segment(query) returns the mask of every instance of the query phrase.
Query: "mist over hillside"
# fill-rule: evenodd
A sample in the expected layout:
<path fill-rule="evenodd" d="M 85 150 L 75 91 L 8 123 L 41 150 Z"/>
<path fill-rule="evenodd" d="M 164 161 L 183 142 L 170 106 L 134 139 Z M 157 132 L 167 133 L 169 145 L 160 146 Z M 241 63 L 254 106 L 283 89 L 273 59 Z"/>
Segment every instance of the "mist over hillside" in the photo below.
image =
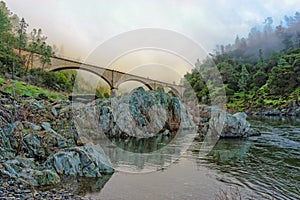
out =
<path fill-rule="evenodd" d="M 294 16 L 285 16 L 281 23 L 277 25 L 273 23 L 273 17 L 267 17 L 261 27 L 253 27 L 246 38 L 237 36 L 233 44 L 218 45 L 215 51 L 216 55 L 225 54 L 225 53 L 237 59 L 242 59 L 252 63 L 256 63 L 260 55 L 263 58 L 267 58 L 273 54 L 283 51 L 287 51 L 291 49 L 300 47 L 300 12 L 296 12 Z"/>

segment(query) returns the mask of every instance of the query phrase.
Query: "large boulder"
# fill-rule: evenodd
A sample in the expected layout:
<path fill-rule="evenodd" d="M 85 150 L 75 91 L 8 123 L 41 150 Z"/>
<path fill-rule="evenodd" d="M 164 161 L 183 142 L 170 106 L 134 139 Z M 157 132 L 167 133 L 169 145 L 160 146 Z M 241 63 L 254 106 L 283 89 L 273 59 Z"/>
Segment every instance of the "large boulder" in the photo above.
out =
<path fill-rule="evenodd" d="M 226 115 L 225 123 L 222 130 L 221 137 L 227 138 L 232 137 L 232 138 L 237 137 L 246 137 L 250 136 L 259 135 L 259 132 L 255 130 L 250 127 L 250 123 L 246 120 L 247 115 L 243 112 L 238 112 L 233 115 L 229 113 L 224 114 Z"/>
<path fill-rule="evenodd" d="M 6 135 L 2 128 L 0 128 L 0 146 L 4 148 L 11 148 L 10 140 L 9 139 Z"/>
<path fill-rule="evenodd" d="M 60 182 L 60 177 L 55 172 L 48 170 L 41 170 L 32 159 L 25 158 L 23 157 L 18 156 L 14 159 L 5 161 L 6 162 L 0 163 L 0 174 L 4 174 L 12 178 L 13 178 L 29 183 L 34 186 L 43 186 L 52 185 L 56 184 Z"/>
<path fill-rule="evenodd" d="M 87 105 L 86 104 L 76 105 L 73 110 L 74 111 L 76 120 L 82 133 L 92 137 L 89 133 L 93 130 L 99 130 L 97 134 L 102 133 L 109 137 L 119 137 L 128 136 L 142 138 L 152 137 L 167 130 L 171 132 L 177 131 L 179 129 L 181 121 L 181 107 L 179 99 L 163 91 L 163 89 L 159 89 L 151 91 L 146 91 L 141 87 L 134 90 L 129 94 L 125 94 L 119 97 L 99 101 L 95 101 Z"/>
<path fill-rule="evenodd" d="M 99 145 L 84 145 L 86 146 L 75 147 L 62 150 L 48 157 L 48 158 L 44 165 L 46 168 L 56 172 L 57 174 L 64 175 L 80 176 L 91 177 L 101 177 L 102 173 L 108 174 L 109 173 L 113 173 L 114 171 L 109 160 L 106 156 L 103 151 Z"/>
<path fill-rule="evenodd" d="M 198 130 L 200 137 L 205 137 L 209 130 L 209 129 L 215 134 L 223 138 L 231 138 L 246 137 L 250 136 L 259 135 L 259 131 L 255 130 L 250 127 L 250 123 L 246 119 L 247 115 L 243 112 L 240 112 L 233 115 L 225 111 L 213 106 L 201 105 L 199 107 L 200 116 Z"/>
<path fill-rule="evenodd" d="M 43 144 L 42 137 L 38 134 L 28 134 L 24 136 L 23 141 L 22 149 L 27 157 L 35 158 L 36 157 L 41 158 L 45 158 L 47 154 L 46 151 L 47 151 L 44 147 L 44 142 Z"/>
<path fill-rule="evenodd" d="M 54 172 L 50 170 L 29 170 L 27 171 L 31 172 L 30 177 L 32 177 L 34 181 L 33 184 L 35 186 L 43 186 L 54 185 L 60 182 L 60 178 L 57 173 Z"/>
<path fill-rule="evenodd" d="M 2 131 L 0 131 L 0 136 L 4 146 L 3 147 L 7 148 L 18 149 L 20 146 L 22 138 L 22 132 L 23 126 L 21 122 L 20 121 L 16 121 L 16 122 L 8 124 L 6 124 L 3 128 L 2 126 Z"/>
<path fill-rule="evenodd" d="M 40 132 L 34 131 L 31 132 L 33 133 L 27 133 L 22 139 L 22 145 L 21 149 L 24 154 L 26 157 L 35 158 L 39 160 L 46 160 L 47 157 L 52 153 L 60 149 L 69 147 L 74 146 L 74 141 L 66 139 L 59 134 L 54 131 L 54 130 L 50 129 L 50 130 Z"/>

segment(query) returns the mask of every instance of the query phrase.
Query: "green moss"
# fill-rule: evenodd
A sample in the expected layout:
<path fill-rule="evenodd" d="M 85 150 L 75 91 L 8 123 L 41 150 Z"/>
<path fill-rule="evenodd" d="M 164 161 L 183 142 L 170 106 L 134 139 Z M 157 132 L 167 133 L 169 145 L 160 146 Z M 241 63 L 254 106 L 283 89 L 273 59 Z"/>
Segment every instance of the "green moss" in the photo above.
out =
<path fill-rule="evenodd" d="M 5 79 L 0 77 L 0 86 L 1 86 L 5 83 Z"/>
<path fill-rule="evenodd" d="M 52 100 L 58 100 L 65 99 L 68 97 L 67 96 L 61 93 L 56 92 L 48 90 L 38 87 L 31 85 L 21 81 L 14 81 L 3 78 L 0 78 L 0 89 L 3 91 L 8 93 L 12 95 L 15 93 L 15 95 L 20 96 L 26 96 L 34 98 L 39 98 L 40 96 L 44 96 Z"/>
<path fill-rule="evenodd" d="M 284 97 L 277 95 L 271 95 L 268 93 L 268 89 L 267 84 L 262 87 L 256 93 L 253 91 L 249 91 L 248 94 L 239 93 L 235 93 L 231 96 L 230 100 L 227 104 L 227 108 L 232 109 L 238 111 L 244 111 L 249 108 L 262 108 L 271 107 L 277 109 L 281 108 L 285 106 L 290 102 L 291 102 L 295 100 L 300 100 L 300 87 L 299 87 L 291 93 L 288 97 Z"/>
<path fill-rule="evenodd" d="M 265 99 L 264 102 L 265 105 L 274 107 L 277 108 L 275 107 L 280 107 L 282 105 L 287 103 L 287 100 L 283 100 L 269 99 Z"/>
<path fill-rule="evenodd" d="M 300 101 L 300 85 L 296 90 L 291 93 L 290 97 L 291 99 Z"/>

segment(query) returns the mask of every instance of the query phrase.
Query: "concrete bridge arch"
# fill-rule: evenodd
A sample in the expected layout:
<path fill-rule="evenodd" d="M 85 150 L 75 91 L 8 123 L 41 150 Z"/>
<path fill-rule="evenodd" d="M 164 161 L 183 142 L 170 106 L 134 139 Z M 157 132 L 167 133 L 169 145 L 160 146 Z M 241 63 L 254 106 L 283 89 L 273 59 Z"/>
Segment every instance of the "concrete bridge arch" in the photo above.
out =
<path fill-rule="evenodd" d="M 109 86 L 111 88 L 113 87 L 112 82 L 108 79 L 106 78 L 109 78 L 105 76 L 98 72 L 96 72 L 96 71 L 89 68 L 82 67 L 80 66 L 58 66 L 54 67 L 49 70 L 46 71 L 54 71 L 69 70 L 73 69 L 77 70 L 81 70 L 89 72 L 103 79 Z"/>
<path fill-rule="evenodd" d="M 78 69 L 90 72 L 102 78 L 109 86 L 111 90 L 111 95 L 115 95 L 119 85 L 122 83 L 129 81 L 135 81 L 140 82 L 150 89 L 150 90 L 155 89 L 159 87 L 164 88 L 171 88 L 173 92 L 182 98 L 183 92 L 183 86 L 174 84 L 167 83 L 162 81 L 156 80 L 151 79 L 135 75 L 122 72 L 116 70 L 110 69 L 105 68 L 90 64 L 87 64 L 82 62 L 64 58 L 56 57 L 56 56 L 50 57 L 52 63 L 45 66 L 43 66 L 39 59 L 33 59 L 32 68 L 40 68 L 44 67 L 44 70 L 49 71 L 57 71 L 69 69 Z M 25 56 L 31 53 L 23 50 L 22 53 Z"/>
<path fill-rule="evenodd" d="M 119 87 L 120 84 L 130 81 L 134 81 L 139 82 L 146 86 L 148 89 L 153 90 L 159 88 L 159 87 L 164 88 L 170 88 L 178 97 L 182 97 L 180 91 L 172 85 L 175 85 L 173 84 L 165 83 L 150 79 L 134 75 L 123 73 L 125 72 L 114 71 L 116 70 L 102 69 L 97 67 L 81 65 L 62 65 L 60 66 L 54 66 L 49 68 L 48 66 L 46 69 L 48 71 L 58 71 L 70 69 L 77 69 L 86 71 L 96 75 L 97 76 L 103 79 L 109 86 L 110 87 L 112 96 L 115 96 Z"/>

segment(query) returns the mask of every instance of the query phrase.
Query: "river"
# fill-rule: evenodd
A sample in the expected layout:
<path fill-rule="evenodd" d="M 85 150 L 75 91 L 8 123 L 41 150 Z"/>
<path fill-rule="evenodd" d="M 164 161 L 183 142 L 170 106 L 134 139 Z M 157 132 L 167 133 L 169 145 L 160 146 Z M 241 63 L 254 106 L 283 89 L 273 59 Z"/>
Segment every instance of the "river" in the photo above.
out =
<path fill-rule="evenodd" d="M 100 191 L 90 192 L 86 196 L 95 199 L 110 199 L 114 200 L 119 199 L 142 200 L 177 199 L 225 199 L 225 196 L 243 197 L 241 199 L 300 199 L 300 118 L 294 118 L 271 117 L 257 118 L 253 117 L 248 119 L 252 126 L 261 131 L 262 135 L 243 139 L 229 139 L 219 140 L 211 152 L 205 156 L 199 154 L 201 142 L 197 141 L 193 141 L 191 146 L 181 157 L 168 167 L 155 172 L 142 173 L 136 174 L 121 172 L 115 172 L 110 178 L 105 180 Z M 132 162 L 126 164 L 135 168 L 141 164 Z M 142 165 L 151 165 L 146 162 Z"/>

